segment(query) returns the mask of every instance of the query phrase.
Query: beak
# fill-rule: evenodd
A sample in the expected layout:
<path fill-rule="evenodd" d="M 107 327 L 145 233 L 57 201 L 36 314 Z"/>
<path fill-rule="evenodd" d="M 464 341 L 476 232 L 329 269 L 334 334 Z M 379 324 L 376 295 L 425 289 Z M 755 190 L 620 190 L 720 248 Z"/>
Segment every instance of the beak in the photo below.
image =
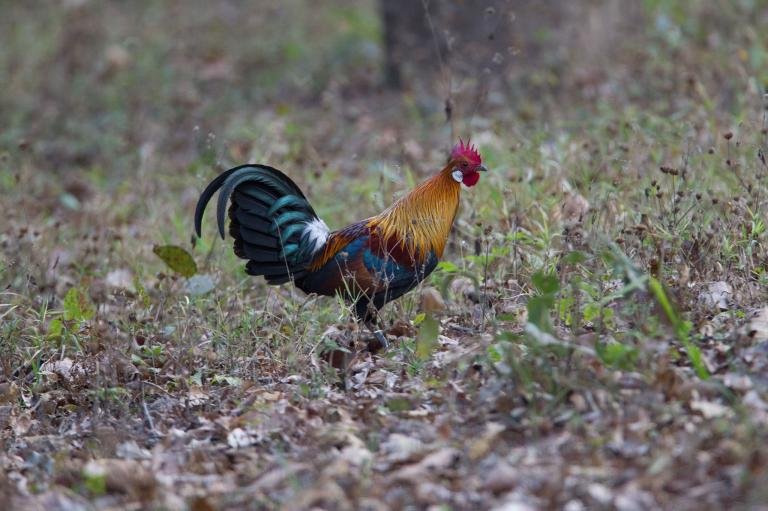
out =
<path fill-rule="evenodd" d="M 484 165 L 480 165 L 476 167 L 477 172 L 478 171 L 487 172 L 488 170 Z"/>

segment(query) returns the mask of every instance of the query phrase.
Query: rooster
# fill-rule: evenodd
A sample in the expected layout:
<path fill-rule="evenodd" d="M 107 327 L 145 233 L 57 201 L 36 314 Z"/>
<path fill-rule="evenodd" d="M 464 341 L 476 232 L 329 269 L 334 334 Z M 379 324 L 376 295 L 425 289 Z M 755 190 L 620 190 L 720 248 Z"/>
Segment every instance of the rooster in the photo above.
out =
<path fill-rule="evenodd" d="M 217 218 L 219 232 L 224 240 L 225 215 L 229 201 L 229 233 L 234 239 L 234 253 L 247 261 L 246 270 L 250 275 L 263 276 L 268 284 L 277 285 L 291 281 L 304 292 L 330 296 L 340 294 L 353 305 L 356 318 L 370 329 L 381 347 L 387 348 L 386 337 L 377 329 L 379 309 L 388 302 L 398 298 L 415 287 L 434 270 L 443 252 L 459 206 L 461 184 L 471 187 L 477 184 L 481 171 L 486 171 L 476 147 L 460 140 L 451 151 L 448 163 L 444 168 L 379 214 L 332 232 L 319 217 L 298 186 L 281 171 L 266 165 L 242 165 L 223 172 L 204 189 L 197 203 L 194 219 L 196 232 L 200 237 L 203 213 L 212 196 L 218 191 Z"/>

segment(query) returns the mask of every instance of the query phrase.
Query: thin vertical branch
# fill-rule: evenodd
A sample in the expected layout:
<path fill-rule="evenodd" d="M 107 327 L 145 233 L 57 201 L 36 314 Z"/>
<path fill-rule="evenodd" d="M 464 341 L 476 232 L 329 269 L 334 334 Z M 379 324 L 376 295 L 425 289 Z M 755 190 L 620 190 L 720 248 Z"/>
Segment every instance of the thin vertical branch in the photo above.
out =
<path fill-rule="evenodd" d="M 431 32 L 440 69 L 441 74 L 446 88 L 445 105 L 446 119 L 450 126 L 450 139 L 452 142 L 455 138 L 455 126 L 453 113 L 452 84 L 452 76 L 450 70 L 444 61 L 435 27 L 433 21 L 432 16 L 429 10 L 429 0 L 422 0 L 422 4 L 424 9 L 426 19 Z"/>

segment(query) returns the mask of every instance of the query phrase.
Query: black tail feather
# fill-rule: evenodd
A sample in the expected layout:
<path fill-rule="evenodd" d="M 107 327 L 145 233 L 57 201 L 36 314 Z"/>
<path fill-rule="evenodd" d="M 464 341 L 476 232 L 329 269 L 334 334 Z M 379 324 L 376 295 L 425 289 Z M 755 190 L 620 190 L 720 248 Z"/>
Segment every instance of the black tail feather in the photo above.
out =
<path fill-rule="evenodd" d="M 212 197 L 219 189 L 230 175 L 243 167 L 235 167 L 222 173 L 213 180 L 209 184 L 202 193 L 197 203 L 194 218 L 195 231 L 198 237 L 201 237 L 202 220 L 203 214 L 208 203 Z M 224 237 L 224 233 L 220 232 L 223 240 Z"/>
<path fill-rule="evenodd" d="M 261 165 L 245 165 L 223 172 L 205 188 L 197 203 L 194 220 L 196 233 L 200 236 L 203 212 L 214 194 L 220 190 L 217 206 L 217 222 L 220 234 L 224 236 L 226 206 L 230 202 L 228 218 L 230 222 L 228 231 L 234 239 L 234 250 L 237 256 L 249 260 L 245 270 L 252 275 L 263 275 L 269 284 L 279 284 L 300 278 L 306 274 L 306 267 L 309 262 L 309 241 L 303 235 L 306 225 L 319 219 L 301 191 L 293 181 L 277 169 Z"/>

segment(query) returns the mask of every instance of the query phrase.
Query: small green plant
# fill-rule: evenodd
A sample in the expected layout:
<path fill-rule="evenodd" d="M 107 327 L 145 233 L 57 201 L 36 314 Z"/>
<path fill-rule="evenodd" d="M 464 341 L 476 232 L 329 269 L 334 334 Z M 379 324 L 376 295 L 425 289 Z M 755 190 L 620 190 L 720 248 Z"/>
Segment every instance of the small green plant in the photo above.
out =
<path fill-rule="evenodd" d="M 598 341 L 595 346 L 596 352 L 601 361 L 607 366 L 625 370 L 634 370 L 639 355 L 639 351 L 635 348 L 619 342 L 612 340 L 610 341 Z"/>
<path fill-rule="evenodd" d="M 416 340 L 416 356 L 420 361 L 424 361 L 430 358 L 437 345 L 439 333 L 439 322 L 431 316 L 427 315 L 419 325 L 419 331 Z"/>
<path fill-rule="evenodd" d="M 115 404 L 124 404 L 130 396 L 130 392 L 124 387 L 108 386 L 110 387 L 100 387 L 89 391 L 94 398 L 100 401 Z"/>
<path fill-rule="evenodd" d="M 532 283 L 536 293 L 535 295 L 529 298 L 526 306 L 528 313 L 528 322 L 533 324 L 542 331 L 549 333 L 553 332 L 552 320 L 551 316 L 554 311 L 557 297 L 560 287 L 559 281 L 557 275 L 540 271 L 535 273 L 532 277 Z"/>
<path fill-rule="evenodd" d="M 63 320 L 70 321 L 78 323 L 92 319 L 95 314 L 95 308 L 84 290 L 77 287 L 72 287 L 66 294 L 63 303 Z M 55 329 L 59 327 L 58 326 L 51 327 Z"/>
<path fill-rule="evenodd" d="M 406 370 L 409 375 L 420 375 L 427 364 L 428 359 L 424 358 L 420 358 L 417 354 L 418 347 L 417 338 L 412 339 L 404 339 L 399 343 L 397 348 L 399 356 L 403 362 Z M 386 356 L 394 359 L 396 354 L 393 349 L 392 353 L 387 353 Z"/>
<path fill-rule="evenodd" d="M 435 287 L 439 290 L 442 296 L 446 297 L 452 282 L 459 277 L 464 277 L 469 278 L 477 288 L 480 282 L 476 272 L 463 269 L 456 264 L 450 261 L 440 261 L 436 268 L 430 276 L 430 280 Z M 467 256 L 468 259 L 475 256 Z"/>
<path fill-rule="evenodd" d="M 92 496 L 101 496 L 105 494 L 107 490 L 106 479 L 106 474 L 87 472 L 83 474 L 83 481 L 82 483 L 85 490 Z"/>
<path fill-rule="evenodd" d="M 150 343 L 148 342 L 141 346 L 137 352 L 133 352 L 130 357 L 133 365 L 146 367 L 149 372 L 154 373 L 158 373 L 167 360 L 168 354 L 164 345 L 159 343 Z"/>
<path fill-rule="evenodd" d="M 709 378 L 709 373 L 703 362 L 701 352 L 698 346 L 694 345 L 690 338 L 690 333 L 692 329 L 692 325 L 690 321 L 683 320 L 673 306 L 661 283 L 657 279 L 650 277 L 648 283 L 649 289 L 662 309 L 672 326 L 676 336 L 681 343 L 685 347 L 686 353 L 696 373 L 701 379 L 705 379 Z"/>

